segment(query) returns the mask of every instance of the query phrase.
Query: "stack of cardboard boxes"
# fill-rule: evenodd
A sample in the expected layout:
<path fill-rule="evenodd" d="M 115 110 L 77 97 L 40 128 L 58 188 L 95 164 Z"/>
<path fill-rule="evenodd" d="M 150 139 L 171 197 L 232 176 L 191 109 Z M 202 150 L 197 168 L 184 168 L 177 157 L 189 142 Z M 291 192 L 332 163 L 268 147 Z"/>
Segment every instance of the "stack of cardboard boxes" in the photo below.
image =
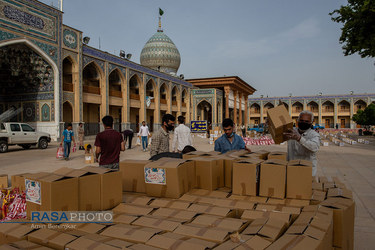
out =
<path fill-rule="evenodd" d="M 311 178 L 311 162 L 300 160 L 286 162 L 286 153 L 261 151 L 250 153 L 246 151 L 234 151 L 220 156 L 215 152 L 193 152 L 184 156 L 185 159 L 161 159 L 155 162 L 131 160 L 121 162 L 119 172 L 91 167 L 76 170 L 65 168 L 57 170 L 53 173 L 26 174 L 12 178 L 17 184 L 23 178 L 27 188 L 36 191 L 40 188 L 39 204 L 28 201 L 27 207 L 28 211 L 57 210 L 101 210 L 112 209 L 114 215 L 112 224 L 82 224 L 73 229 L 62 230 L 57 228 L 33 228 L 28 224 L 0 224 L 0 242 L 14 248 L 21 246 L 80 249 L 220 249 L 353 249 L 354 233 L 354 204 L 352 194 L 338 178 Z M 31 198 L 37 199 L 38 195 L 31 193 Z"/>

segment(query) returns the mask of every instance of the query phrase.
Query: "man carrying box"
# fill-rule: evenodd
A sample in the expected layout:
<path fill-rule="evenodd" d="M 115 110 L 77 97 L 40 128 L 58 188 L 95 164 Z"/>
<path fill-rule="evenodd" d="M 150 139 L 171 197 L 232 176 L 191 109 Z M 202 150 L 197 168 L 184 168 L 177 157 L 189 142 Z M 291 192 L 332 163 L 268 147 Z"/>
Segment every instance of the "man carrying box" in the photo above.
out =
<path fill-rule="evenodd" d="M 229 151 L 234 150 L 246 149 L 245 144 L 241 136 L 237 135 L 233 132 L 234 122 L 229 118 L 227 118 L 223 120 L 222 126 L 224 131 L 224 135 L 223 135 L 215 141 L 215 145 L 214 150 L 223 153 L 225 153 Z"/>
<path fill-rule="evenodd" d="M 317 162 L 316 153 L 319 149 L 320 145 L 320 137 L 318 133 L 311 129 L 314 116 L 312 112 L 308 111 L 303 111 L 299 114 L 298 123 L 298 128 L 289 129 L 287 133 L 283 133 L 288 141 L 287 154 L 287 161 L 299 159 L 311 161 L 313 166 L 312 171 L 312 175 L 315 176 L 317 171 Z"/>

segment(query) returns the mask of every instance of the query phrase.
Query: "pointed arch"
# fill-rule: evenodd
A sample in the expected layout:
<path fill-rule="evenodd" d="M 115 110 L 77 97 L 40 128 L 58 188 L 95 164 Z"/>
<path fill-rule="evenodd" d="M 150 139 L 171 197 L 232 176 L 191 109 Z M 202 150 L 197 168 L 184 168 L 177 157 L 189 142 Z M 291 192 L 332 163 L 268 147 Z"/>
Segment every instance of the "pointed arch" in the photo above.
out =
<path fill-rule="evenodd" d="M 157 85 L 153 79 L 152 78 L 148 80 L 145 87 L 146 91 L 146 96 L 155 97 L 155 90 L 157 89 Z"/>
<path fill-rule="evenodd" d="M 59 125 L 60 119 L 61 102 L 60 101 L 60 88 L 59 73 L 59 69 L 56 63 L 49 55 L 34 43 L 26 38 L 16 38 L 14 39 L 5 41 L 0 43 L 0 47 L 17 44 L 23 44 L 27 46 L 31 49 L 33 50 L 45 60 L 52 67 L 54 76 L 54 104 L 55 102 L 54 111 L 54 124 Z M 53 135 L 52 136 L 57 138 L 59 135 L 58 131 L 57 134 Z"/>
<path fill-rule="evenodd" d="M 125 78 L 122 73 L 117 67 L 110 72 L 108 76 L 108 80 L 109 96 L 117 97 L 122 98 L 122 91 L 125 79 Z"/>

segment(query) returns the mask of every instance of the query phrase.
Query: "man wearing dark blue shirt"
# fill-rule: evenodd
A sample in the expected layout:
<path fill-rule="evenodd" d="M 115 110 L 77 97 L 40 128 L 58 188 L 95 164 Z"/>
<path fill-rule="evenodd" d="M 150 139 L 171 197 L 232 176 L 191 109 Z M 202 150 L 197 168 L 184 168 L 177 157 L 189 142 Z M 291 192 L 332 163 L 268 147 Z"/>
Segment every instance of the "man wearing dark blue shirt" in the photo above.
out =
<path fill-rule="evenodd" d="M 224 132 L 224 133 L 220 138 L 215 141 L 215 145 L 214 150 L 223 153 L 225 153 L 232 150 L 237 150 L 246 149 L 245 147 L 245 143 L 242 138 L 238 135 L 236 135 L 233 131 L 234 124 L 232 120 L 228 118 L 226 118 L 225 120 L 224 118 L 222 125 Z"/>

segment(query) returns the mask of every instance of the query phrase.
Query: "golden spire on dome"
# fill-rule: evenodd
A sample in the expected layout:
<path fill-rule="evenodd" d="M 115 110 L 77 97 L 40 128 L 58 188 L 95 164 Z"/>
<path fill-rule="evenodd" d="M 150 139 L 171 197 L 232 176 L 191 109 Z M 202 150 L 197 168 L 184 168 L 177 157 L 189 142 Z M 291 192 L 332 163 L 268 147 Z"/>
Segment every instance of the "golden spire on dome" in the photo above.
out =
<path fill-rule="evenodd" d="M 161 27 L 161 17 L 164 13 L 164 12 L 160 7 L 159 10 L 159 27 L 157 31 L 159 32 L 163 32 L 162 28 Z"/>

